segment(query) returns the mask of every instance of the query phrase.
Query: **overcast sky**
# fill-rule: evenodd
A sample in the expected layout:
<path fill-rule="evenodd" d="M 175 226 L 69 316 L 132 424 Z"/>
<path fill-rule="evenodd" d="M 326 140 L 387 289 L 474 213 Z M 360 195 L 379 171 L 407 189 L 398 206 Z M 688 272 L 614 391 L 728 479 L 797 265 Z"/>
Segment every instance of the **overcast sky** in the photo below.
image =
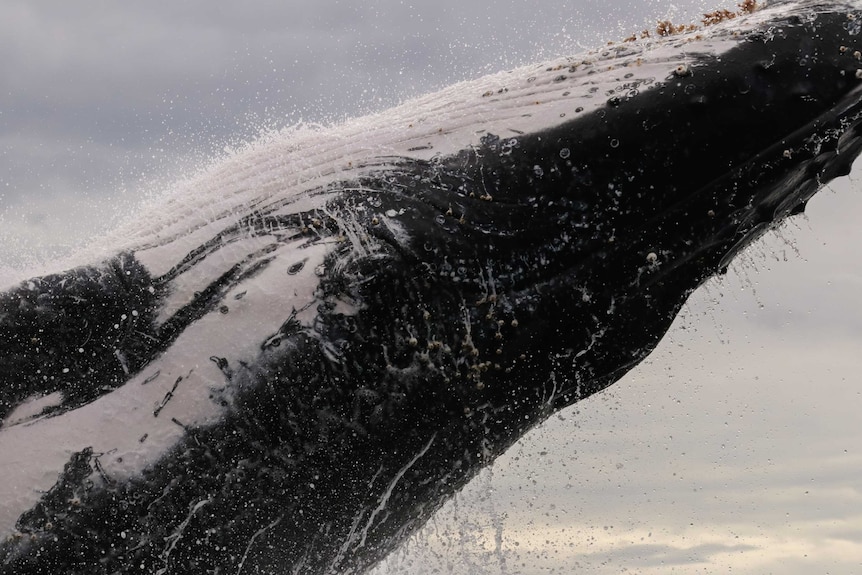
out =
<path fill-rule="evenodd" d="M 576 566 L 585 573 L 714 573 L 849 573 L 862 571 L 862 400 L 858 378 L 862 365 L 862 225 L 862 169 L 814 199 L 808 219 L 798 219 L 744 257 L 734 273 L 700 291 L 652 358 L 607 392 L 553 418 L 475 482 L 388 566 L 394 574 L 409 566 L 418 573 L 568 573 Z M 0 270 L 63 254 L 134 211 L 135 204 L 255 134 L 301 121 L 327 123 L 380 109 L 459 80 L 581 50 L 650 26 L 661 17 L 690 22 L 719 0 L 492 0 L 260 2 L 154 1 L 143 3 L 4 0 L 0 7 Z"/>

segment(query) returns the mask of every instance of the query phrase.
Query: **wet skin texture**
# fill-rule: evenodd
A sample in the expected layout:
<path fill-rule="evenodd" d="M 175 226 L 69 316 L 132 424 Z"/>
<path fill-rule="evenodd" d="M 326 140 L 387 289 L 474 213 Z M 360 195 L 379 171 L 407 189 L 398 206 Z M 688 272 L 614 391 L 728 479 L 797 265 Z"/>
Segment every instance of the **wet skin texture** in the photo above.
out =
<path fill-rule="evenodd" d="M 285 319 L 280 331 L 262 343 L 256 362 L 235 365 L 213 356 L 235 392 L 225 421 L 205 428 L 188 427 L 185 441 L 140 477 L 124 483 L 87 479 L 98 466 L 98 455 L 85 450 L 73 456 L 55 487 L 17 522 L 20 534 L 0 547 L 2 573 L 229 573 L 242 572 L 357 573 L 373 565 L 428 519 L 444 501 L 528 430 L 550 414 L 612 384 L 653 350 L 687 297 L 702 281 L 724 270 L 731 257 L 773 223 L 800 210 L 823 183 L 846 173 L 861 147 L 859 62 L 840 47 L 852 45 L 846 9 L 818 16 L 816 36 L 803 21 L 791 17 L 774 36 L 754 35 L 720 58 L 694 54 L 691 70 L 671 71 L 657 88 L 612 98 L 598 112 L 577 116 L 554 129 L 510 139 L 487 133 L 480 146 L 429 162 L 400 158 L 395 167 L 341 185 L 346 189 L 322 211 L 281 218 L 251 216 L 239 224 L 261 230 L 319 218 L 320 226 L 300 233 L 311 242 L 327 241 L 345 232 L 332 214 L 348 214 L 381 245 L 372 257 L 349 257 L 350 245 L 335 250 L 320 279 L 318 317 L 313 331 L 292 319 L 291 310 L 271 310 Z M 81 387 L 70 390 L 63 411 L 115 387 L 171 344 L 184 327 L 218 306 L 224 287 L 257 270 L 230 271 L 165 326 L 153 324 L 164 278 L 151 278 L 129 253 L 104 266 L 71 270 L 63 287 L 49 277 L 6 293 L 0 301 L 0 337 L 14 352 L 0 357 L 5 410 L 36 391 L 54 391 L 56 383 L 9 377 L 38 360 L 48 371 L 61 368 L 50 358 L 67 354 L 75 310 L 86 312 L 90 326 L 99 326 L 131 297 L 141 310 L 135 334 L 96 329 L 105 355 L 78 361 Z M 406 240 L 379 222 L 367 205 L 398 212 Z M 98 291 L 100 305 L 75 308 L 73 295 Z M 359 304 L 353 316 L 338 312 L 339 300 Z M 116 367 L 115 348 L 128 358 L 124 369 Z M 263 265 L 291 265 L 273 258 Z M 39 352 L 26 346 L 37 337 Z"/>

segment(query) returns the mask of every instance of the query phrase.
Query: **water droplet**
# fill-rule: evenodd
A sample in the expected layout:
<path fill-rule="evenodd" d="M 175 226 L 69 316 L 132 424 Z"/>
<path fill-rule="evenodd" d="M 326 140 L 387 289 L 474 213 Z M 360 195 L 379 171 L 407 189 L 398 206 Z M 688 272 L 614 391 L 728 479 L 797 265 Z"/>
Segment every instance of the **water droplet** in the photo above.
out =
<path fill-rule="evenodd" d="M 542 177 L 544 174 L 542 167 L 538 165 L 534 165 L 533 169 L 534 173 L 537 177 Z"/>
<path fill-rule="evenodd" d="M 570 152 L 569 148 L 562 148 L 559 153 L 559 154 L 562 159 L 566 159 L 570 157 Z"/>
<path fill-rule="evenodd" d="M 619 140 L 615 138 L 613 139 L 611 139 L 610 144 L 611 148 L 618 148 L 620 144 Z"/>

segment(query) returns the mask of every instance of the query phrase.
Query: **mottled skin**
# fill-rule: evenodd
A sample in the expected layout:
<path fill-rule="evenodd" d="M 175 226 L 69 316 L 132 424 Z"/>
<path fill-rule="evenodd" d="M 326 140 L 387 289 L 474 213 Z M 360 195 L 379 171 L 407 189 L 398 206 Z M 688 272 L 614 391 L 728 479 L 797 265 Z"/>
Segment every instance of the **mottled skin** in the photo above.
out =
<path fill-rule="evenodd" d="M 379 561 L 482 468 L 546 416 L 612 384 L 653 349 L 690 293 L 707 278 L 724 270 L 731 256 L 775 222 L 799 210 L 823 183 L 846 172 L 859 151 L 860 92 L 856 61 L 839 48 L 852 43 L 844 8 L 818 16 L 816 37 L 796 18 L 778 24 L 784 32 L 752 37 L 718 61 L 697 55 L 695 73 L 671 70 L 661 86 L 624 99 L 611 98 L 602 110 L 514 140 L 486 134 L 481 146 L 429 162 L 404 158 L 394 168 L 338 185 L 346 190 L 322 210 L 302 215 L 320 223 L 304 231 L 310 243 L 342 239 L 346 220 L 366 233 L 367 255 L 352 241 L 342 241 L 320 275 L 317 322 L 309 327 L 292 319 L 292 310 L 272 310 L 285 319 L 280 332 L 265 340 L 254 363 L 232 365 L 215 358 L 230 385 L 228 419 L 217 425 L 192 429 L 173 453 L 134 481 L 119 484 L 86 478 L 99 462 L 95 453 L 76 453 L 58 485 L 17 524 L 21 534 L 0 549 L 3 573 L 360 573 Z M 218 290 L 201 294 L 183 321 L 218 305 Z M 158 282 L 139 269 L 141 292 L 153 294 L 144 311 L 158 304 Z M 156 350 L 169 345 L 181 321 L 168 330 L 146 332 Z M 64 335 L 46 332 L 44 349 L 60 350 Z M 26 359 L 2 358 L 7 372 Z M 6 313 L 11 313 L 15 293 L 6 296 Z"/>

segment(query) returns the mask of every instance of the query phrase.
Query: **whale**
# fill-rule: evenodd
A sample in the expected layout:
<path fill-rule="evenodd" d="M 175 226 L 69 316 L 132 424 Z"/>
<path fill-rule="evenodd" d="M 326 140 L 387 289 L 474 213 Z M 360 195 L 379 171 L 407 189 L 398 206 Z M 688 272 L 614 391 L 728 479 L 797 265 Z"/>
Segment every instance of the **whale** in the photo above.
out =
<path fill-rule="evenodd" d="M 607 388 L 650 354 L 694 289 L 727 267 L 746 246 L 785 219 L 804 211 L 806 203 L 825 184 L 848 173 L 862 146 L 862 2 L 787 0 L 707 14 L 701 26 L 662 23 L 653 30 L 587 52 L 459 83 L 382 112 L 329 127 L 297 126 L 262 138 L 187 179 L 76 256 L 75 264 L 5 287 L 0 302 L 0 573 L 238 573 L 364 573 L 381 561 L 518 438 L 557 411 Z"/>

